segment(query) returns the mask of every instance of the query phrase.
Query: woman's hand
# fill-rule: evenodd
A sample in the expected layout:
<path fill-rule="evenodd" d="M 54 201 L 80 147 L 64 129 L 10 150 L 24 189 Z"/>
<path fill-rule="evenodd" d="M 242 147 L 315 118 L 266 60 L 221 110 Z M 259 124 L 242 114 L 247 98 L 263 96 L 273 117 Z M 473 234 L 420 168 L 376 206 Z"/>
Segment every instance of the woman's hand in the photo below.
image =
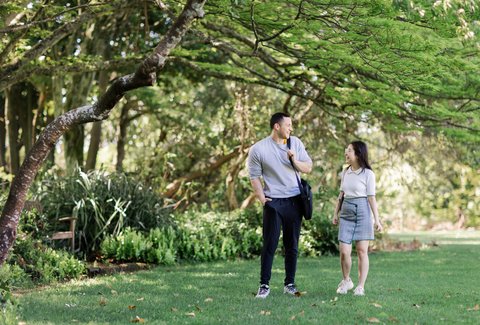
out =
<path fill-rule="evenodd" d="M 333 219 L 332 218 L 332 223 L 333 225 L 337 225 L 338 223 L 338 215 L 335 215 Z"/>
<path fill-rule="evenodd" d="M 379 223 L 381 222 L 377 220 L 376 222 L 375 220 L 375 228 L 378 232 L 382 232 L 383 231 L 383 227 L 381 223 Z"/>

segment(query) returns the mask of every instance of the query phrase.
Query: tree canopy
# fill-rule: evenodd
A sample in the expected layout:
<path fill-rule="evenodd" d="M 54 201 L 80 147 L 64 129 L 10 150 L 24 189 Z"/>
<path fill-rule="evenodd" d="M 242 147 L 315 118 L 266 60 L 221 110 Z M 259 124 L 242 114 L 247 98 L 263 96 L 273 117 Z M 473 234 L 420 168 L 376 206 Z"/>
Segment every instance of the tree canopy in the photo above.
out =
<path fill-rule="evenodd" d="M 432 171 L 428 160 L 448 152 L 449 163 L 458 163 L 454 171 L 469 167 L 468 176 L 480 166 L 479 142 L 480 138 L 479 10 L 472 0 L 409 1 L 291 0 L 210 0 L 204 5 L 205 16 L 180 34 L 170 34 L 186 3 L 175 0 L 114 1 L 0 1 L 0 118 L 0 162 L 3 168 L 1 178 L 10 179 L 12 174 L 23 187 L 9 207 L 17 217 L 28 187 L 49 150 L 60 145 L 66 169 L 71 171 L 77 166 L 92 170 L 100 161 L 112 165 L 116 170 L 138 174 L 166 198 L 185 203 L 206 202 L 229 209 L 247 206 L 252 203 L 244 166 L 249 147 L 268 132 L 266 116 L 275 111 L 283 110 L 293 115 L 297 134 L 304 140 L 316 163 L 313 177 L 320 187 L 336 188 L 342 146 L 354 137 L 368 137 L 374 143 L 380 167 L 387 166 L 392 150 L 401 155 L 402 159 L 423 162 L 419 169 Z M 467 186 L 454 175 L 447 180 L 434 178 L 432 182 L 448 181 L 447 189 L 465 189 L 473 193 L 477 185 Z M 23 170 L 19 164 L 40 141 L 44 141 L 41 158 L 25 159 Z M 455 209 L 451 204 L 473 206 L 457 193 L 456 199 L 440 204 Z M 106 157 L 98 157 L 101 147 L 116 146 Z M 418 144 L 423 141 L 444 149 L 439 152 Z M 51 152 L 48 160 L 55 165 L 63 159 Z M 47 132 L 60 122 L 61 128 L 54 134 Z M 419 202 L 418 207 L 425 210 L 432 206 Z M 214 196 L 227 198 L 223 200 L 211 200 Z M 112 114 L 112 121 L 104 120 Z M 118 104 L 119 110 L 111 111 Z"/>

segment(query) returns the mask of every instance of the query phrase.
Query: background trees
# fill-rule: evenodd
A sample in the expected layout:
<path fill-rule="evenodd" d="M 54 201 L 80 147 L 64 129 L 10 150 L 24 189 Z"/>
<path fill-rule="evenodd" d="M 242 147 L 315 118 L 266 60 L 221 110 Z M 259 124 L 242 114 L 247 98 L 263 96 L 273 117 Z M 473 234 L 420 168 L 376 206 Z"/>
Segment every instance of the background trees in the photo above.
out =
<path fill-rule="evenodd" d="M 211 0 L 206 3 L 206 17 L 195 24 L 179 46 L 171 52 L 162 73 L 156 76 L 155 86 L 128 92 L 108 120 L 73 127 L 57 144 L 49 159 L 49 166 L 56 166 L 57 173 L 69 173 L 76 168 L 114 170 L 137 177 L 177 208 L 205 206 L 210 209 L 230 210 L 253 204 L 244 163 L 249 146 L 268 133 L 268 115 L 281 109 L 294 115 L 295 133 L 304 140 L 315 161 L 312 182 L 321 200 L 317 200 L 320 209 L 332 197 L 338 184 L 337 174 L 341 170 L 343 146 L 356 137 L 369 142 L 374 167 L 381 178 L 379 195 L 399 208 L 387 208 L 382 213 L 397 226 L 416 226 L 420 215 L 433 221 L 465 219 L 464 225 L 477 225 L 480 212 L 478 183 L 480 118 L 479 109 L 479 13 L 470 1 L 412 1 L 328 1 L 304 0 L 242 1 Z M 119 77 L 132 71 L 162 38 L 184 5 L 175 1 L 116 1 L 55 1 L 11 1 L 1 5 L 0 84 L 0 137 L 0 163 L 3 167 L 2 178 L 6 188 L 42 129 L 63 112 L 96 102 Z"/>

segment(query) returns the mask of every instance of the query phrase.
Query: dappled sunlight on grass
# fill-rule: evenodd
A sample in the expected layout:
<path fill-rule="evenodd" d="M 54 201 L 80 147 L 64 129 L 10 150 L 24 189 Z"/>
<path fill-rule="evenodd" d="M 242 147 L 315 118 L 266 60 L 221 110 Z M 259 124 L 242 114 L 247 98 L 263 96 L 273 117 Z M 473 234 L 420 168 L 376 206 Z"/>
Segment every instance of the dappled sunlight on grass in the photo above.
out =
<path fill-rule="evenodd" d="M 341 276 L 338 256 L 299 259 L 297 271 L 297 286 L 304 293 L 299 299 L 283 295 L 284 263 L 283 257 L 276 256 L 272 272 L 271 293 L 267 300 L 258 300 L 253 298 L 257 289 L 260 267 L 259 260 L 218 262 L 154 268 L 150 270 L 101 277 L 74 282 L 24 294 L 19 297 L 22 308 L 22 319 L 28 324 L 127 324 L 138 315 L 148 324 L 177 323 L 219 324 L 264 324 L 289 323 L 293 320 L 302 323 L 348 324 L 365 323 L 372 317 L 383 323 L 423 323 L 427 324 L 446 323 L 480 323 L 480 313 L 474 310 L 476 304 L 480 303 L 477 290 L 480 285 L 478 275 L 480 252 L 477 247 L 470 245 L 442 245 L 431 249 L 395 253 L 377 252 L 370 255 L 370 268 L 365 297 L 354 297 L 351 293 L 345 296 L 337 295 L 335 291 Z M 352 280 L 357 283 L 357 258 L 353 255 Z"/>

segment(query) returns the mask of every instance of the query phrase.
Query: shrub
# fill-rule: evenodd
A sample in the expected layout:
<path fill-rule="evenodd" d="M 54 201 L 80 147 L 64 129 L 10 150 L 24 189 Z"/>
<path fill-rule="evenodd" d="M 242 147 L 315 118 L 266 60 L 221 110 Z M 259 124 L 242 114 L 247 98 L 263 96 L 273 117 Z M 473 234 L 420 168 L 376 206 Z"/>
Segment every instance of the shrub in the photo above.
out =
<path fill-rule="evenodd" d="M 8 262 L 10 265 L 11 271 L 15 271 L 10 279 L 22 279 L 18 268 L 21 268 L 30 278 L 35 283 L 48 283 L 60 280 L 76 279 L 86 272 L 85 264 L 69 253 L 62 250 L 58 251 L 44 245 L 41 241 L 33 239 L 27 236 L 22 237 L 18 237 Z M 16 284 L 13 281 L 11 285 Z M 13 275 L 18 274 L 18 276 Z"/>
<path fill-rule="evenodd" d="M 18 318 L 17 316 L 18 312 L 16 303 L 9 289 L 5 289 L 0 287 L 0 324 L 10 325 L 14 325 L 18 324 Z"/>
<path fill-rule="evenodd" d="M 98 249 L 99 245 L 107 234 L 118 235 L 127 227 L 144 230 L 171 225 L 170 209 L 164 207 L 164 201 L 150 188 L 145 187 L 142 183 L 123 174 L 116 173 L 110 174 L 100 171 L 93 171 L 86 173 L 78 170 L 75 174 L 63 177 L 47 174 L 34 191 L 37 199 L 41 202 L 48 218 L 53 224 L 60 216 L 71 215 L 78 217 L 77 226 L 80 236 L 79 242 L 81 251 L 88 254 Z"/>
<path fill-rule="evenodd" d="M 307 256 L 334 255 L 339 254 L 337 237 L 338 233 L 338 227 L 334 226 L 328 216 L 315 214 L 309 222 L 304 222 L 302 232 L 300 243 L 300 253 Z"/>
<path fill-rule="evenodd" d="M 110 258 L 120 261 L 140 261 L 159 264 L 172 264 L 179 259 L 193 261 L 206 261 L 231 259 L 237 257 L 250 258 L 256 256 L 260 253 L 262 243 L 259 219 L 259 210 L 251 209 L 231 213 L 197 212 L 191 211 L 177 218 L 177 223 L 175 227 L 154 228 L 147 235 L 129 228 L 125 229 L 121 235 L 107 237 L 101 244 L 102 253 L 105 258 Z"/>

